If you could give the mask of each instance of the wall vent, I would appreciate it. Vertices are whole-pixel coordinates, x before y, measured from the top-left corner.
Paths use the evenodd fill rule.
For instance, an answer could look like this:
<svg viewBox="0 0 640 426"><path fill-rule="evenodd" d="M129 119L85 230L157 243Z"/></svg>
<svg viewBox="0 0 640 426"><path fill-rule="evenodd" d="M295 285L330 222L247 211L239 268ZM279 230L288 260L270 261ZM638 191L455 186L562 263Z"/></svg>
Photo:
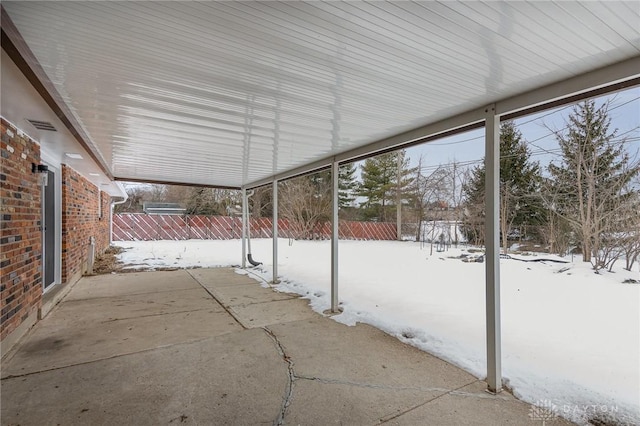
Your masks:
<svg viewBox="0 0 640 426"><path fill-rule="evenodd" d="M35 128L39 130L52 131L57 131L57 130L52 124L48 122L30 119L26 120L31 123Z"/></svg>

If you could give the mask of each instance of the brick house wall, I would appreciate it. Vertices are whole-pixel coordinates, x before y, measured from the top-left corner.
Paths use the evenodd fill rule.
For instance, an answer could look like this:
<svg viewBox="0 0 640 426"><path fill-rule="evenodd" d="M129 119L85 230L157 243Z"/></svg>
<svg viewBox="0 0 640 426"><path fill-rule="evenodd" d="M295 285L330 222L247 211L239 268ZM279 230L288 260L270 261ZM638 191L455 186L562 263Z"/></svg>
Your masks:
<svg viewBox="0 0 640 426"><path fill-rule="evenodd" d="M5 120L1 118L0 220L0 265L1 269L0 290L0 338L3 356L34 323L50 309L51 301L46 297L57 292L52 291L43 296L42 260L42 188L38 183L38 176L32 172L32 163L41 164L41 153L39 144ZM110 244L110 196L69 166L63 164L59 166L62 183L61 193L62 205L61 211L62 229L61 289L69 289L87 269L91 236L95 237L96 255L102 253Z"/></svg>
<svg viewBox="0 0 640 426"><path fill-rule="evenodd" d="M41 305L42 297L41 257L42 253L41 212L41 188L38 183L37 175L31 172L32 163L40 164L40 148L38 144L20 132L8 122L1 120L1 155L2 164L0 174L1 188L0 197L2 221L0 227L0 263L1 267L0 292L1 301L0 340L2 340L32 315L36 315Z"/></svg>
<svg viewBox="0 0 640 426"><path fill-rule="evenodd" d="M75 281L87 270L87 263L90 247L90 237L95 237L95 251L96 255L104 252L109 245L110 240L109 233L109 219L110 197L68 165L62 165L62 282ZM100 210L98 199L102 207L100 216Z"/></svg>

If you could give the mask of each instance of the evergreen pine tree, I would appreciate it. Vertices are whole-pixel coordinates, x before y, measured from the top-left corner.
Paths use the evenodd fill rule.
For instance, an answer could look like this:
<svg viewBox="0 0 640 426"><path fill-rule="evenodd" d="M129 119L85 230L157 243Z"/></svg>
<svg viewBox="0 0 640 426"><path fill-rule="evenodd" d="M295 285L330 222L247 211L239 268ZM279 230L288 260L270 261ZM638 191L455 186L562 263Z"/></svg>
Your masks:
<svg viewBox="0 0 640 426"><path fill-rule="evenodd" d="M531 154L520 132L512 121L506 121L501 124L500 131L500 224L503 249L506 251L508 246L508 235L517 230L522 232L522 228L527 225L539 225L544 219L542 204L537 195L541 181L539 165L530 161ZM464 187L466 216L464 229L469 239L478 243L484 243L484 226L485 178L486 174L484 162L475 168L468 182Z"/></svg>
<svg viewBox="0 0 640 426"><path fill-rule="evenodd" d="M348 163L340 166L338 178L339 209L350 207L355 199L355 192L358 186L358 182L355 178L355 163ZM307 175L307 178L312 182L314 190L314 196L319 197L331 197L332 188L331 169Z"/></svg>
<svg viewBox="0 0 640 426"><path fill-rule="evenodd" d="M638 172L637 163L631 166L629 157L617 137L617 130L610 131L610 118L608 114L608 103L596 108L595 101L591 100L576 105L568 120L568 125L565 132L555 134L561 150L561 160L559 164L551 163L548 168L550 175L550 189L545 195L547 203L554 214L567 221L575 237L575 242L582 247L583 261L591 263L593 254L598 257L603 235L615 226L616 209L628 197L627 184ZM594 265L598 270L602 266L596 261Z"/></svg>
<svg viewBox="0 0 640 426"><path fill-rule="evenodd" d="M217 205L214 198L212 188L196 187L192 187L188 189L188 193L186 205L186 213L192 215L212 215L219 214Z"/></svg>
<svg viewBox="0 0 640 426"><path fill-rule="evenodd" d="M415 170L409 167L409 160L405 151L401 150L383 154L366 159L362 166L361 164L362 182L359 186L357 194L367 199L361 205L363 212L363 218L366 220L389 221L395 217L390 207L395 206L398 189L401 195L401 202L407 200L410 196L410 188L414 179L413 175ZM401 159L400 182L398 182L398 155Z"/></svg>
<svg viewBox="0 0 640 426"><path fill-rule="evenodd" d="M355 199L356 190L358 186L358 183L355 177L356 168L354 163L348 163L340 166L339 171L339 207L341 210L352 206Z"/></svg>

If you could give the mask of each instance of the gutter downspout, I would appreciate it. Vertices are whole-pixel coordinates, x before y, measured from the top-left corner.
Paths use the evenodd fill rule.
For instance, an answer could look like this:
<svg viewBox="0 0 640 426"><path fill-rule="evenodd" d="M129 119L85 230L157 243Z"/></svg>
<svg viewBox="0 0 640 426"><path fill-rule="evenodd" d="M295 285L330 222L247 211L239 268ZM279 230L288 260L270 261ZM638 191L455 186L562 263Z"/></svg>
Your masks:
<svg viewBox="0 0 640 426"><path fill-rule="evenodd" d="M123 196L117 198L123 198L119 201L112 201L110 204L109 230L109 245L112 245L113 241L113 216L114 206L125 203L128 199L128 195L126 191L120 182L115 182L121 191Z"/></svg>

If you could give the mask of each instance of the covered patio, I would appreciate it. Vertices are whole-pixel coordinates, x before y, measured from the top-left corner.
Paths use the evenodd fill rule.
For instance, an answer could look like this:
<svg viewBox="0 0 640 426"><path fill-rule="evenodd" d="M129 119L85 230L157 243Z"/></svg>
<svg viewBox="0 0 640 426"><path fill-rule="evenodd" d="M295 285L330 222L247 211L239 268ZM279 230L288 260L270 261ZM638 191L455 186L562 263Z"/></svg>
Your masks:
<svg viewBox="0 0 640 426"><path fill-rule="evenodd" d="M500 422L527 423L527 407L502 391L499 238L499 122L640 85L640 11L634 2L41 2L2 1L2 57L11 73L3 73L2 117L37 142L51 162L78 171L99 188L109 189L119 181L150 182L236 189L243 191L243 241L247 226L247 196L254 187L273 186L273 282L278 282L278 182L319 170L332 170L331 311L339 311L338 171L341 164L480 128L485 128L486 196L486 383L366 326L346 328L305 311L304 302L286 297L260 304L234 305L229 292L239 286L253 294L250 285L224 286L227 279L200 277L194 271L138 276L139 282L118 286L135 275L84 279L57 310L37 327L3 371L3 400L3 418L22 423L26 415L36 422L60 415L62 423L88 416L98 423L133 415L143 403L151 407L141 422L227 420L231 414L265 422L279 421L292 382L299 393L287 412L290 420L336 419L345 423L388 421L441 424ZM207 386L200 392L188 386L213 382L221 379L230 390L214 396ZM80 405L83 383L105 394L88 405ZM145 287L173 276L177 280L165 292ZM179 288L185 291L162 303L139 296L167 297ZM30 399L24 396L46 386L53 388ZM246 243L237 259L247 266ZM202 411L188 411L194 401L202 401ZM64 256L59 240L55 248L56 257ZM291 309L268 309L290 303ZM170 389L180 382L185 392Z"/></svg>
<svg viewBox="0 0 640 426"><path fill-rule="evenodd" d="M314 313L297 295L275 292L233 269L215 268L84 277L46 319L42 320L2 366L2 423L28 425L59 424L297 424L317 425L338 424L434 424L443 425L528 424L543 417L529 405L504 392L497 396L488 395L485 382L448 363L407 345L367 324L348 327ZM557 418L553 424L570 424Z"/></svg>

